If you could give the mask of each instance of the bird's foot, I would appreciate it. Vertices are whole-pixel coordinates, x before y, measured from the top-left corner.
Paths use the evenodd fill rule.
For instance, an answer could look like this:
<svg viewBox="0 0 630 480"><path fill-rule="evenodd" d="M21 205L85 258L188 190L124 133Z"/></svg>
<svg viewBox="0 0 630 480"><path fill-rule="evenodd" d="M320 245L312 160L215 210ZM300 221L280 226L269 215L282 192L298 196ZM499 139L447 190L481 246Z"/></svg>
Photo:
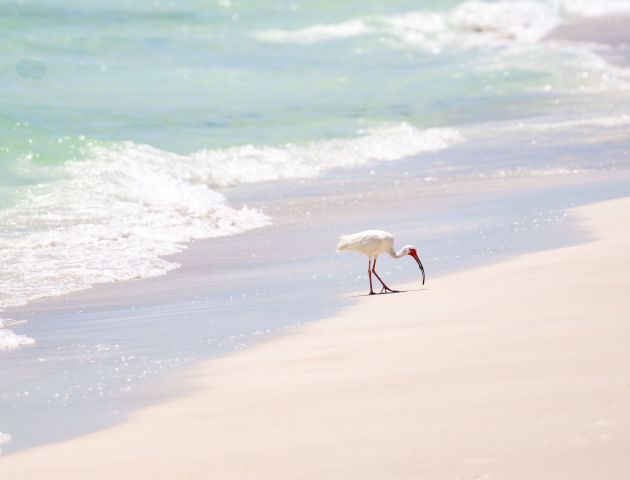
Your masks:
<svg viewBox="0 0 630 480"><path fill-rule="evenodd" d="M367 294L370 295L375 295L375 292L371 291Z"/></svg>
<svg viewBox="0 0 630 480"><path fill-rule="evenodd" d="M397 290L393 290L388 287L384 286L383 286L380 292L381 294L386 293L399 293L399 291Z"/></svg>

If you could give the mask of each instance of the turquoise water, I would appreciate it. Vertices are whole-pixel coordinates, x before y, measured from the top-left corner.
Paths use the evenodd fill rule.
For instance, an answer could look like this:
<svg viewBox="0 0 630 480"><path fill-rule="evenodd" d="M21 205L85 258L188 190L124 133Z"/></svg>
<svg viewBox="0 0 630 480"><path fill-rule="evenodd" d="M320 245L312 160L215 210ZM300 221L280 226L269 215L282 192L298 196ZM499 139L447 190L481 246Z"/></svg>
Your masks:
<svg viewBox="0 0 630 480"><path fill-rule="evenodd" d="M352 135L361 127L404 120L419 126L436 126L525 114L548 101L538 89L564 81L557 67L559 55L546 53L545 65L518 65L518 60L504 59L505 69L498 65L493 44L489 39L480 51L453 47L447 41L438 55L423 49L424 44L400 44L400 36L413 30L406 26L385 28L385 19L415 11L435 11L447 16L458 1L323 2L218 2L91 2L3 2L0 11L3 52L0 67L2 87L0 134L10 142L3 150L3 165L31 152L44 164L66 161L81 134L96 140L129 140L180 153L243 144L270 145ZM318 25L336 25L359 19L378 30L373 34L334 38L308 44L260 41L256 35L271 29L294 31ZM466 42L460 25L439 26ZM60 138L70 137L66 148L50 148ZM482 25L488 12L478 8L478 23ZM29 124L16 130L16 121ZM18 68L24 60L33 65ZM531 20L525 13L519 21ZM566 54L567 63L576 59ZM553 2L527 2L545 5ZM536 22L536 11L529 16Z"/></svg>
<svg viewBox="0 0 630 480"><path fill-rule="evenodd" d="M182 2L128 7L128 2L108 3L106 7L67 2L44 2L2 7L4 52L1 68L3 73L2 136L16 139L5 153L9 158L33 151L44 162L61 162L69 156L65 151L49 152L49 143L60 137L86 136L106 140L129 140L179 152L247 143L262 144L308 140L352 133L365 121L382 121L396 116L396 103L403 104L402 91L393 98L383 98L383 90L390 90L391 84L380 84L374 76L373 59L353 56L351 44L342 49L329 43L313 49L270 46L257 41L251 34L268 27L300 25L303 16L315 22L343 18L349 12L306 3L292 15L287 6L270 8L255 2L223 8L214 3ZM41 78L22 77L15 67L24 59L41 62ZM373 53L409 78L414 71L403 58L387 60L380 51ZM17 135L13 127L16 122L29 122Z"/></svg>
<svg viewBox="0 0 630 480"><path fill-rule="evenodd" d="M231 204L228 187L241 183L314 178L334 168L350 168L413 156L430 163L431 153L488 133L486 124L508 136L523 120L542 131L557 128L622 126L630 122L625 114L630 83L628 70L609 64L594 46L542 41L554 27L572 19L607 12L630 11L630 2L609 0L595 4L578 0L466 1L307 1L275 2L219 0L215 2L187 1L171 2L0 1L0 87L0 309L88 287L96 283L160 275L177 266L161 257L180 251L189 240L236 234L274 222L264 209ZM541 167L534 158L513 169L523 174L540 171ZM502 165L466 165L473 176ZM438 166L440 181L448 182L449 166Z"/></svg>

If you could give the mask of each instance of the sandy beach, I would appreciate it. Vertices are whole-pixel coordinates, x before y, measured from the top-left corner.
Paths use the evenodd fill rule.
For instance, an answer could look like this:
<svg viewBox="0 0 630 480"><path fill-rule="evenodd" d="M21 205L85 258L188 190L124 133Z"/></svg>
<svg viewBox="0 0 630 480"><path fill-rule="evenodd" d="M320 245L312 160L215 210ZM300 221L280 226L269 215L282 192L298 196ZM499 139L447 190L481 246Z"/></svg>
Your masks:
<svg viewBox="0 0 630 480"><path fill-rule="evenodd" d="M627 275L630 265L630 199L620 199L577 208L571 214L592 240L580 245L524 255L493 266L474 269L430 281L425 288L410 283L402 294L357 298L355 304L336 317L308 325L265 344L200 365L187 373L188 394L134 413L125 424L65 442L16 453L0 460L2 478L122 478L464 478L557 479L628 478L630 466L626 453L630 447L630 368Z"/></svg>

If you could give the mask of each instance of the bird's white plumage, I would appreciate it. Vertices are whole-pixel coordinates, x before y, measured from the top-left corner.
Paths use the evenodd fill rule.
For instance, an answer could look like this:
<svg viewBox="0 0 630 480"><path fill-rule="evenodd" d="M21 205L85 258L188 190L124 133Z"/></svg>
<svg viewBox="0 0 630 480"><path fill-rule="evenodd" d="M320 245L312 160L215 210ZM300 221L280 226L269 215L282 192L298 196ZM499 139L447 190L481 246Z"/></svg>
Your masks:
<svg viewBox="0 0 630 480"><path fill-rule="evenodd" d="M353 251L370 257L374 257L385 252L393 252L394 237L389 233L381 230L368 230L348 235L342 235L337 246L337 251Z"/></svg>
<svg viewBox="0 0 630 480"><path fill-rule="evenodd" d="M424 286L425 276L424 269L415 249L412 245L406 245L397 252L394 249L394 238L390 233L380 230L368 230L348 235L342 235L337 245L337 252L351 251L368 256L368 274L370 286L369 295L374 295L372 280L372 273L382 285L381 293L393 293L398 292L389 288L380 277L376 271L376 264L378 256L385 252L396 260L408 255L414 258L422 272Z"/></svg>

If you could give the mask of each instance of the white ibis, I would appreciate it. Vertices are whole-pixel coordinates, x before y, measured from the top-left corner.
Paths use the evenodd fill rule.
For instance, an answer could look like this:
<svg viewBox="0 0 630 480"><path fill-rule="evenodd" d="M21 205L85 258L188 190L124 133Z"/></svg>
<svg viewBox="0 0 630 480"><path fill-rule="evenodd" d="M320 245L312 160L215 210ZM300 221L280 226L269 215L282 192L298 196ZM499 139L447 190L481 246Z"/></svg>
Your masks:
<svg viewBox="0 0 630 480"><path fill-rule="evenodd" d="M390 233L380 230L369 230L347 235L342 235L337 246L337 252L350 251L362 254L368 256L368 273L370 285L370 295L374 294L372 286L372 275L373 273L382 285L381 293L386 292L398 292L389 288L383 281L377 273L375 268L378 255L382 253L388 253L392 258L398 259L408 255L415 259L422 273L423 281L423 286L425 282L425 274L423 266L418 256L416 248L412 245L406 245L397 252L393 249L394 239Z"/></svg>

